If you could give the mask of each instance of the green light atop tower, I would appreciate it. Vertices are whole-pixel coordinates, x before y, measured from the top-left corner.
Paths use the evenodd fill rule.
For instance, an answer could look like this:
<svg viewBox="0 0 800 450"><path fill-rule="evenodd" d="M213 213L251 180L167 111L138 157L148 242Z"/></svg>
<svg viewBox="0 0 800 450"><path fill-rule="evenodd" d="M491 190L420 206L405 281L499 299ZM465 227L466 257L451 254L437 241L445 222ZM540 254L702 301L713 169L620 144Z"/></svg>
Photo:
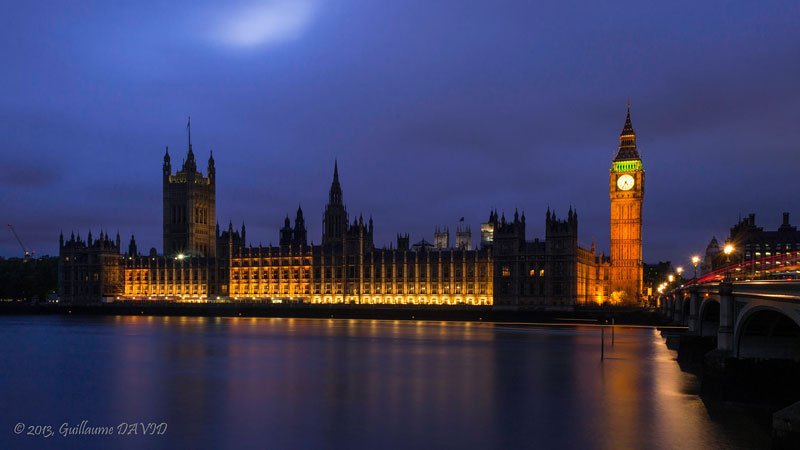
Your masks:
<svg viewBox="0 0 800 450"><path fill-rule="evenodd" d="M624 161L614 161L612 164L612 172L628 172L640 170L643 168L641 160L626 160Z"/></svg>

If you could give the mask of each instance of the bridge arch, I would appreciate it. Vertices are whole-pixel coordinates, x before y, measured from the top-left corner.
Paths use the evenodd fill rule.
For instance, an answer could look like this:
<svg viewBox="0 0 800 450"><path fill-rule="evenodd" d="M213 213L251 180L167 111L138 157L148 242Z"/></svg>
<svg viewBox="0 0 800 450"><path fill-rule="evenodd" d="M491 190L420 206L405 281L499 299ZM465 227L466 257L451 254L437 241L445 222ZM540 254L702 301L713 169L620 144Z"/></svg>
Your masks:
<svg viewBox="0 0 800 450"><path fill-rule="evenodd" d="M698 316L697 328L699 336L711 336L716 337L719 328L720 316L720 304L717 297L704 297L700 305Z"/></svg>
<svg viewBox="0 0 800 450"><path fill-rule="evenodd" d="M771 305L756 305L747 305L740 315L735 325L734 340L734 353L737 358L770 358L800 360L800 317L796 314Z"/></svg>

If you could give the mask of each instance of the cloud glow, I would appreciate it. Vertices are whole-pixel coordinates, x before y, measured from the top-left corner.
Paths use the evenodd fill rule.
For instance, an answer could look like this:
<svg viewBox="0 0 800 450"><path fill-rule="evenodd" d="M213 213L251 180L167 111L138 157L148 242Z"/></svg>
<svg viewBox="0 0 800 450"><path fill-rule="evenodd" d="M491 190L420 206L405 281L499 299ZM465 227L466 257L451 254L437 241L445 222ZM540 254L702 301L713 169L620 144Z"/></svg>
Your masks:
<svg viewBox="0 0 800 450"><path fill-rule="evenodd" d="M222 21L217 36L224 44L237 47L252 47L272 44L295 39L300 37L315 16L317 5L314 0L269 0L262 2L248 4L235 10Z"/></svg>

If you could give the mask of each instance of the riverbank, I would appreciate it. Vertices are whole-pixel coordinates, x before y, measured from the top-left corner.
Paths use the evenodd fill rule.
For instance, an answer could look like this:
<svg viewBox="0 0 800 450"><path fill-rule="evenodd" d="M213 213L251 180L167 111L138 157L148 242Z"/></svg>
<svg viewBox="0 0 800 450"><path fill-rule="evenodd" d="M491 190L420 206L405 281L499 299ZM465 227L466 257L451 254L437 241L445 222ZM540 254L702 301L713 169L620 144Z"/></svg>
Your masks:
<svg viewBox="0 0 800 450"><path fill-rule="evenodd" d="M78 305L50 304L0 303L0 314L55 315L136 315L169 316L237 317L335 318L352 319L464 321L508 322L562 324L592 324L611 323L612 319L616 325L665 326L664 318L655 311L642 308L621 307L609 308L579 308L567 311L549 311L541 310L519 311L497 310L487 306L466 306L376 305L273 305L258 303L203 303L151 302L118 302L106 304Z"/></svg>

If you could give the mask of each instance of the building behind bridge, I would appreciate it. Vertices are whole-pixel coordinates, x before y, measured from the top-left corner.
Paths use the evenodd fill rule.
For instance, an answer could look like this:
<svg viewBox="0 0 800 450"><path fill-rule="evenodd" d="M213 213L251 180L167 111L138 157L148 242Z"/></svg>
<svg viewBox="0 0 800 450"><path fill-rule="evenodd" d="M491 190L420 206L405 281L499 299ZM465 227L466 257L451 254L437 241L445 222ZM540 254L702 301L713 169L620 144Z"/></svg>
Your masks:
<svg viewBox="0 0 800 450"><path fill-rule="evenodd" d="M703 272L706 273L730 264L741 264L742 273L737 275L745 278L749 277L756 278L773 274L779 274L789 264L793 265L800 248L800 232L797 227L790 224L790 216L789 212L783 212L781 225L776 230L767 230L756 225L755 214L751 213L746 217L741 219L731 228L727 240L720 244L714 236L707 247L703 263ZM730 244L735 248L729 258L722 251L726 244Z"/></svg>

